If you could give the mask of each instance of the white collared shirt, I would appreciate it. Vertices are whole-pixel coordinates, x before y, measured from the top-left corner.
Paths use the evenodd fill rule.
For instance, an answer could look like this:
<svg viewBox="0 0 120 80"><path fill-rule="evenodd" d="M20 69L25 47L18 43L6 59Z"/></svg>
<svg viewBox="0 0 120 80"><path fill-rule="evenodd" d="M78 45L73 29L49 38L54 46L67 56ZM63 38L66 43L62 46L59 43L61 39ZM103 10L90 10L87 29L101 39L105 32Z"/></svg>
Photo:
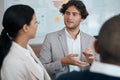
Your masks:
<svg viewBox="0 0 120 80"><path fill-rule="evenodd" d="M93 72L99 73L112 76L119 77L120 77L120 66L115 65L111 64L104 63L100 62L94 62L90 68L90 71Z"/></svg>
<svg viewBox="0 0 120 80"><path fill-rule="evenodd" d="M66 29L65 29L67 41L68 50L68 54L72 54L70 53L74 54L78 54L79 56L76 58L80 60L81 50L81 45L80 41L81 43L80 38L80 31L76 38L75 41L67 31ZM70 71L70 72L75 70L78 71L80 70L80 67L71 65L69 65Z"/></svg>

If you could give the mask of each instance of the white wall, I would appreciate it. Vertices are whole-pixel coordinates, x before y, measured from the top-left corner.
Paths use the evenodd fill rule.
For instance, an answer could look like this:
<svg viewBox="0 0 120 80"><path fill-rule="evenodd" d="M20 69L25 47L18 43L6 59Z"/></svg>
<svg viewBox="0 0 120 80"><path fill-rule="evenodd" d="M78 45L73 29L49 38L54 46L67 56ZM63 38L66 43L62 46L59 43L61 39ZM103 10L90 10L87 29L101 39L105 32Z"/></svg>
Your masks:
<svg viewBox="0 0 120 80"><path fill-rule="evenodd" d="M89 13L89 16L88 16L84 25L86 26L84 27L82 27L84 31L92 35L97 35L99 31L99 30L104 22L111 17L115 15L120 14L120 0L82 0L86 5L87 9Z"/></svg>
<svg viewBox="0 0 120 80"><path fill-rule="evenodd" d="M54 1L58 1L59 2L63 0L0 0L0 32L1 30L1 22L3 15L3 11L8 7L13 4L17 4L21 3L23 4L27 4L34 8L36 12L37 18L38 23L39 21L38 26L39 26L38 29L37 33L36 38L32 39L30 42L30 43L39 44L37 43L42 43L47 33L55 31L60 29L64 27L63 14L62 16L59 12L59 8L58 8L54 6L59 4L55 4ZM120 0L82 0L85 4L89 13L89 15L85 21L81 24L83 26L80 26L82 31L83 31L93 36L97 35L102 24L109 18L117 14L120 14ZM56 19L57 17L57 21ZM4 2L5 1L7 2Z"/></svg>
<svg viewBox="0 0 120 80"><path fill-rule="evenodd" d="M0 33L2 29L2 21L4 10L4 0L0 0Z"/></svg>

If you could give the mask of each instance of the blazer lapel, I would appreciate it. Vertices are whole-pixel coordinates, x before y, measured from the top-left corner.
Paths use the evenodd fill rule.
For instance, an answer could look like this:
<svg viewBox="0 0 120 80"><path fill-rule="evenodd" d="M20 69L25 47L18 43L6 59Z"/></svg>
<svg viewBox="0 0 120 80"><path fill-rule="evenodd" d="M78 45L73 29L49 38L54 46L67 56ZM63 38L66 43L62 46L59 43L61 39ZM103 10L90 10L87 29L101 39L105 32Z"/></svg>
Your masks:
<svg viewBox="0 0 120 80"><path fill-rule="evenodd" d="M13 53L15 53L15 55L19 56L19 59L20 57L22 61L26 63L25 64L32 74L39 80L40 78L40 74L36 68L33 64L31 60L29 59L28 58L25 54L27 54L25 52L17 48L18 47L12 46L16 48L12 48ZM15 49L15 50L14 51L14 49ZM22 53L22 54L21 55L21 53Z"/></svg>
<svg viewBox="0 0 120 80"><path fill-rule="evenodd" d="M36 66L34 64L32 60L28 58L25 54L26 54L26 52L21 50L17 47L13 45L12 46L11 51L13 52L11 53L19 57L21 61L25 63L24 65L28 68L25 68L29 70L28 71L28 73L33 74L31 75L31 79L32 77L32 75L33 75L36 79L41 80L41 75L40 77L41 74L38 70ZM35 55L35 54L29 45L27 46L30 51L31 55L35 60L41 67L43 69L44 75L44 80L51 80L48 74L44 68L39 60ZM26 71L27 71L27 70L26 70Z"/></svg>
<svg viewBox="0 0 120 80"><path fill-rule="evenodd" d="M85 56L83 55L83 51L87 48L84 46L88 45L86 43L86 37L84 36L84 32L81 31L80 33L81 41L81 56L80 60L85 61L86 61Z"/></svg>
<svg viewBox="0 0 120 80"><path fill-rule="evenodd" d="M68 53L67 42L65 34L65 28L63 29L59 32L59 36L58 36L63 49L65 57Z"/></svg>
<svg viewBox="0 0 120 80"><path fill-rule="evenodd" d="M32 74L39 80L40 80L40 74L37 69L34 65L32 65L30 61L27 62L29 62L27 66L31 71Z"/></svg>
<svg viewBox="0 0 120 80"><path fill-rule="evenodd" d="M44 80L51 80L46 70L40 61L36 56L34 52L33 51L29 45L28 47L29 51L30 49L31 55L34 59L36 62L37 63L40 65L43 70L44 74ZM40 76L40 74L38 75L36 74L37 73L32 71L34 75L35 74L36 76Z"/></svg>

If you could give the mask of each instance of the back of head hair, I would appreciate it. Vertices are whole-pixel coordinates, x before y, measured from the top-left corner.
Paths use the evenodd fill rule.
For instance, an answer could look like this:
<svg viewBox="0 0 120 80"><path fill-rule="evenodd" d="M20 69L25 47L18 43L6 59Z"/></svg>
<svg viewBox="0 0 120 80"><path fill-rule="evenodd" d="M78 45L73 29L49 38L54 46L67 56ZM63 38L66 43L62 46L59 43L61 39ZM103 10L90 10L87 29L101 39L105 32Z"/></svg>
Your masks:
<svg viewBox="0 0 120 80"><path fill-rule="evenodd" d="M60 11L63 15L67 9L71 6L75 6L76 8L80 13L82 17L82 19L87 19L85 18L89 15L88 14L86 7L82 1L78 0L70 0L65 4L63 4L60 10Z"/></svg>
<svg viewBox="0 0 120 80"><path fill-rule="evenodd" d="M4 58L7 54L8 53L12 43L12 39L16 38L16 36L17 36L20 29L22 29L23 25L25 24L29 25L32 19L34 12L34 10L30 7L26 5L14 5L10 7L5 11L3 18L3 23L2 21L3 29L0 36L0 65L1 67Z"/></svg>
<svg viewBox="0 0 120 80"><path fill-rule="evenodd" d="M5 30L6 28L6 30L10 36L14 38L15 37L16 37L18 32L23 26L25 24L29 25L31 20L34 13L34 10L30 7L26 5L14 5L10 7L6 10L6 11L3 17L3 22L2 23Z"/></svg>
<svg viewBox="0 0 120 80"><path fill-rule="evenodd" d="M98 45L101 57L101 61L103 62L114 63L118 63L119 62L120 64L120 15L116 15L118 16L115 16L111 18L103 24L103 25L99 33L98 40Z"/></svg>

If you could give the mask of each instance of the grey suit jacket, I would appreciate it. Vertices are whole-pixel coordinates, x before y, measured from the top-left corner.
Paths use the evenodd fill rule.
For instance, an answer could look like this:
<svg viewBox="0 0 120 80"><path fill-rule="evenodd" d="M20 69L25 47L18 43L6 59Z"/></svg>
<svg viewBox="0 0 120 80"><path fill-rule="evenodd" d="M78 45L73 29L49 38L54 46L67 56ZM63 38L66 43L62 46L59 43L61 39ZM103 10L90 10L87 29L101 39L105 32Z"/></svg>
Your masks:
<svg viewBox="0 0 120 80"><path fill-rule="evenodd" d="M43 43L43 45L41 49L40 56L40 60L43 64L47 70L49 74L53 77L53 76L58 75L62 73L68 72L69 71L69 67L68 66L62 67L61 61L61 57L62 58L67 55L68 55L67 41L66 38L65 28L59 31L47 34L47 35ZM93 47L93 43L95 39L95 38L81 31L80 30L81 40L81 53L87 48L91 48L94 52L97 60L98 58L99 60L99 55L95 53L95 51ZM80 61L86 61L86 60L83 54L82 54L80 59L82 60Z"/></svg>
<svg viewBox="0 0 120 80"><path fill-rule="evenodd" d="M25 56L26 52L21 50L17 47L12 45L10 50L8 54L5 58L2 66L1 72L1 76L2 80L51 80L48 74L43 66L39 60L36 56L34 52L33 51L29 45L28 48L31 53L31 55L35 60L41 67L43 70L45 77L44 75L44 79L41 79L41 75L39 71L38 72L38 68L36 68L36 65L35 67L33 61L30 60L32 59L29 59L26 55Z"/></svg>

